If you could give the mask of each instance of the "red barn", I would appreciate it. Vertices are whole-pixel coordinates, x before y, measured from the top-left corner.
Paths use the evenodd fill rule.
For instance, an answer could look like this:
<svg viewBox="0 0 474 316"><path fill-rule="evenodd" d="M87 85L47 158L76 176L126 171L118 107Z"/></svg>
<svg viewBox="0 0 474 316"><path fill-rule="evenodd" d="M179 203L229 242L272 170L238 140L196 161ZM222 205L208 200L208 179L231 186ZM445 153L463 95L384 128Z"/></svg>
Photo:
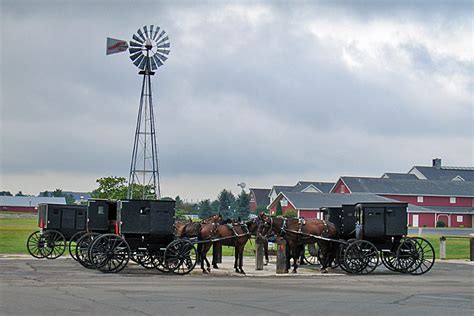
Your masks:
<svg viewBox="0 0 474 316"><path fill-rule="evenodd" d="M270 189L266 189L250 188L250 211L255 214L257 207L261 206L265 206L265 207L269 204L270 200L269 195L271 190Z"/></svg>
<svg viewBox="0 0 474 316"><path fill-rule="evenodd" d="M42 203L61 204L66 204L66 201L64 197L46 197L24 196L0 196L0 210L3 211L14 212L18 212L37 213L37 208L38 204Z"/></svg>
<svg viewBox="0 0 474 316"><path fill-rule="evenodd" d="M381 178L355 177L341 177L334 186L331 192L336 193L351 194L356 193L370 193L374 194L413 205L422 207L426 210L422 210L408 207L409 216L408 221L409 225L415 227L432 227L436 226L437 221L443 221L447 227L472 227L474 214L474 182L470 181L455 181L425 180L387 177Z"/></svg>

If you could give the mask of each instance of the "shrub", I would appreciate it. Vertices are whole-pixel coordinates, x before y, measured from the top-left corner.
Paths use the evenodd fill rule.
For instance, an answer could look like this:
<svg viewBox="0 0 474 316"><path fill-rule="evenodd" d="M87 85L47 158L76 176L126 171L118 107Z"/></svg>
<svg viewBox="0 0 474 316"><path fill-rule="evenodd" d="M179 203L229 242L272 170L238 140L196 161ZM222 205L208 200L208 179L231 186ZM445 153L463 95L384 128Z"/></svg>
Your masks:
<svg viewBox="0 0 474 316"><path fill-rule="evenodd" d="M436 223L436 227L441 227L439 228L443 227L446 227L446 223L444 221L438 220Z"/></svg>
<svg viewBox="0 0 474 316"><path fill-rule="evenodd" d="M294 210L288 210L288 212L287 210L283 216L287 218L296 218L297 216L297 212Z"/></svg>

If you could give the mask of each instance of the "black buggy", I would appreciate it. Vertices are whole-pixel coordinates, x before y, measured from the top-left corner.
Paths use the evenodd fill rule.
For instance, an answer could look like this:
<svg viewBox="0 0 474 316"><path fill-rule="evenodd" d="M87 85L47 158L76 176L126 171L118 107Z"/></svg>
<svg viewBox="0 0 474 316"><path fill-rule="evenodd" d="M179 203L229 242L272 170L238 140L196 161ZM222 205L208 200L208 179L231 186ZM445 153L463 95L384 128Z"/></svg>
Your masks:
<svg viewBox="0 0 474 316"><path fill-rule="evenodd" d="M192 242L184 239L175 239L175 229L174 225L175 215L175 201L171 200L123 200L117 202L117 213L116 232L104 234L96 237L90 244L88 248L88 257L93 267L105 273L119 272L127 265L130 259L134 259L144 267L154 267L162 271L168 271L178 274L187 274L193 270L197 261L197 252Z"/></svg>
<svg viewBox="0 0 474 316"><path fill-rule="evenodd" d="M38 226L40 230L33 233L27 238L27 248L29 253L36 258L40 258L55 259L62 255L65 251L68 241L74 240L75 236L86 229L87 211L86 206L76 205L44 204L39 204L38 209Z"/></svg>
<svg viewBox="0 0 474 316"><path fill-rule="evenodd" d="M330 207L324 209L326 219L335 224L339 231L341 240L339 249L335 264L340 266L343 270L349 273L367 274L373 272L377 266L382 264L391 271L416 275L424 274L432 268L435 260L435 254L433 246L425 239L418 237L407 237L407 203L359 203L355 205L344 205L340 207Z"/></svg>
<svg viewBox="0 0 474 316"><path fill-rule="evenodd" d="M117 233L117 202L112 200L96 199L89 199L87 206L87 218L85 230L77 233L71 240L69 244L69 250L72 257L82 265L87 268L93 268L92 263L88 255L88 250L91 243L101 234L113 233Z"/></svg>

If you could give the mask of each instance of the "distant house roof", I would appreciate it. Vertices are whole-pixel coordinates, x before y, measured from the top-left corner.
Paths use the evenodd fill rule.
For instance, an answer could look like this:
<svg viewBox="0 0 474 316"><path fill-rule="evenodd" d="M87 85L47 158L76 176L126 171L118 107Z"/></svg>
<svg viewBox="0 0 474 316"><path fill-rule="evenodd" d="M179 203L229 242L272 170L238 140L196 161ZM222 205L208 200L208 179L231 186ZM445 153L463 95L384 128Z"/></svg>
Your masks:
<svg viewBox="0 0 474 316"><path fill-rule="evenodd" d="M39 203L62 204L66 204L66 201L64 197L46 197L24 196L0 196L0 206L7 206L30 207L37 207Z"/></svg>
<svg viewBox="0 0 474 316"><path fill-rule="evenodd" d="M382 178L395 179L400 179L413 180L417 180L418 178L417 176L413 174L403 173L384 173L382 176Z"/></svg>
<svg viewBox="0 0 474 316"><path fill-rule="evenodd" d="M297 186L301 186L305 188L311 185L315 187L320 191L323 193L329 193L331 189L334 185L336 183L326 182L317 182L303 181L299 181L295 187Z"/></svg>
<svg viewBox="0 0 474 316"><path fill-rule="evenodd" d="M78 201L82 200L86 200L86 201L91 198L91 193L89 192L82 192L66 191L62 191L63 194L67 195L71 195L74 199L74 200ZM51 198L54 192L54 191L48 191L48 196ZM39 196L40 195L45 193L44 192L40 192Z"/></svg>
<svg viewBox="0 0 474 316"><path fill-rule="evenodd" d="M251 191L254 193L256 205L263 205L267 206L269 204L270 200L269 195L271 190L269 189L250 188L250 192Z"/></svg>
<svg viewBox="0 0 474 316"><path fill-rule="evenodd" d="M364 202L400 202L373 194L350 194L328 193L298 192L281 192L278 198L273 201L270 208L282 197L285 197L297 210L317 210L323 207L336 207L345 204L354 204Z"/></svg>
<svg viewBox="0 0 474 316"><path fill-rule="evenodd" d="M424 179L431 180L449 181L453 180L470 181L474 181L474 168L468 167L442 167L444 166L437 167L419 166L415 166L408 172L411 174L417 174L417 170L424 178Z"/></svg>
<svg viewBox="0 0 474 316"><path fill-rule="evenodd" d="M353 177L341 177L340 180L347 186L351 193L368 193L388 195L411 195L434 196L467 197L474 197L474 182L458 181L444 181L422 180L385 179L381 178Z"/></svg>
<svg viewBox="0 0 474 316"><path fill-rule="evenodd" d="M456 207L436 206L426 206L428 207L417 209L410 209L410 206L409 208L411 212L418 213L435 213L456 214L473 214L474 216L474 207Z"/></svg>

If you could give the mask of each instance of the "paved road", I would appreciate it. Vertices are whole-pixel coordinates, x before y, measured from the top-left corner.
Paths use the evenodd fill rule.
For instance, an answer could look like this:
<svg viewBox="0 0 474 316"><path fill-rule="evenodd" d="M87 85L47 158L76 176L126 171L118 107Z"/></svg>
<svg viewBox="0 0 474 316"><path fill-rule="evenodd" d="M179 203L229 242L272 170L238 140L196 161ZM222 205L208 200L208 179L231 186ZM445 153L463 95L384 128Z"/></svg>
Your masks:
<svg viewBox="0 0 474 316"><path fill-rule="evenodd" d="M408 231L410 235L418 235L420 229L421 229L422 235L438 235L465 236L469 236L469 234L474 234L474 229L469 229L465 228L461 229L449 228L428 228L422 227L424 228L409 228Z"/></svg>
<svg viewBox="0 0 474 316"><path fill-rule="evenodd" d="M134 266L127 267L121 274L106 275L82 268L70 259L50 261L29 259L0 259L0 314L8 315L186 315L343 315L470 315L474 313L473 265L448 263L437 263L429 274L422 276L400 275L382 271L366 276L342 275L298 275L283 277L253 277L202 275L198 273L184 277L164 275Z"/></svg>

